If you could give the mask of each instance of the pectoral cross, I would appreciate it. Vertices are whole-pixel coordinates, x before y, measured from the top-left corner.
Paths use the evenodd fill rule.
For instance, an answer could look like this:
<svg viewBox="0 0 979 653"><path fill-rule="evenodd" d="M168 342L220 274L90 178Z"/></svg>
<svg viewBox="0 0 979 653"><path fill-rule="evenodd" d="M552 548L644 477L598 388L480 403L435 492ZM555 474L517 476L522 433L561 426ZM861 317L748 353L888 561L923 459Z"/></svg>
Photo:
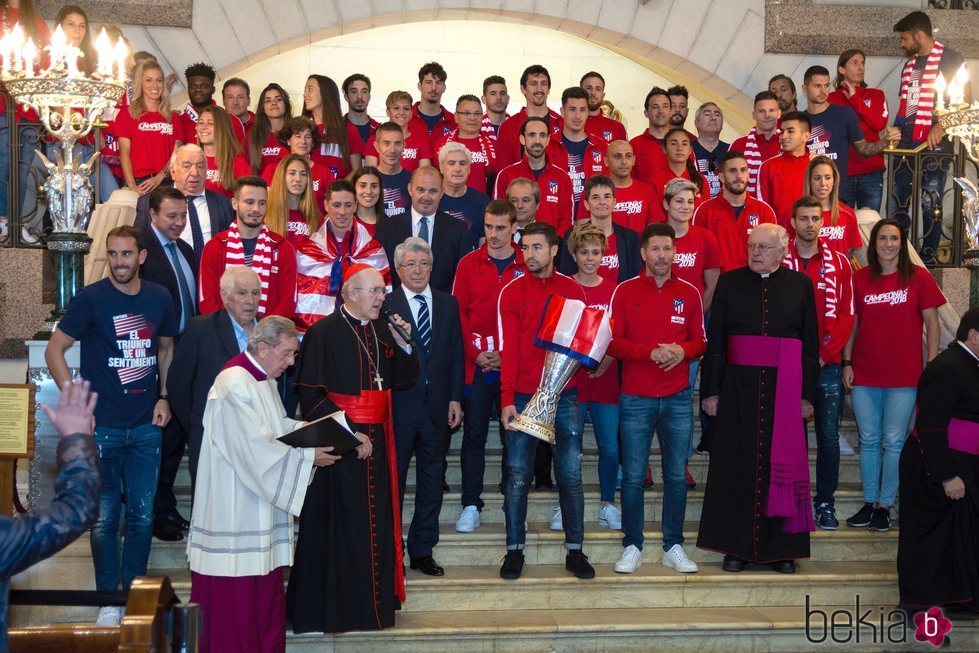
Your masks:
<svg viewBox="0 0 979 653"><path fill-rule="evenodd" d="M376 371L374 376L373 379L374 381L377 385L378 390L382 390L382 387L383 379L380 375L379 371Z"/></svg>

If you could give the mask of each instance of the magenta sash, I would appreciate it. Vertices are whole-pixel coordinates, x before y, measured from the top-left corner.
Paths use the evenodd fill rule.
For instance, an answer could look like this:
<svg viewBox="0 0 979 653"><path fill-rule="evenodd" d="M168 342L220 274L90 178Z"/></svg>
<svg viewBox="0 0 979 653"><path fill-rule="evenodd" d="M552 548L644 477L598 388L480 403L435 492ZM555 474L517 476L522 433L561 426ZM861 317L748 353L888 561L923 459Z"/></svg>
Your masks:
<svg viewBox="0 0 979 653"><path fill-rule="evenodd" d="M807 445L801 412L802 380L802 342L797 339L766 336L742 336L728 337L727 363L734 365L777 368L775 391L775 404L770 461L770 480L766 510L768 517L784 517L783 530L789 533L810 532L816 530L811 508L809 463Z"/></svg>
<svg viewBox="0 0 979 653"><path fill-rule="evenodd" d="M979 455L979 423L968 421L953 417L950 421L948 428L948 448L974 455Z"/></svg>

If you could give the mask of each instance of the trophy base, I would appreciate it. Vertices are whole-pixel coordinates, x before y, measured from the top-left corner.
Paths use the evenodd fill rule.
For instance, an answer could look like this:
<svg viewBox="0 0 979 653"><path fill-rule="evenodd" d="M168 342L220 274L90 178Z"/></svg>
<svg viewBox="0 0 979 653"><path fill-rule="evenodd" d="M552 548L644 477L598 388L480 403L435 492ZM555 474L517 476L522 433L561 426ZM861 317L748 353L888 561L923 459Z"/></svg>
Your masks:
<svg viewBox="0 0 979 653"><path fill-rule="evenodd" d="M554 426L529 418L523 415L519 415L517 419L510 422L509 428L515 430L520 431L549 443L550 444L555 444L555 430Z"/></svg>

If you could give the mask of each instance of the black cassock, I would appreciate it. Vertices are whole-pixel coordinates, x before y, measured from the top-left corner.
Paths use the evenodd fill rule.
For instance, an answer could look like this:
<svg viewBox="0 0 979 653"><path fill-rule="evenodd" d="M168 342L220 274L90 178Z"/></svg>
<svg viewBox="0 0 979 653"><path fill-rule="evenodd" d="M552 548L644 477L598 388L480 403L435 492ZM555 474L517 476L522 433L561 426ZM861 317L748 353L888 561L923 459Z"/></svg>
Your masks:
<svg viewBox="0 0 979 653"><path fill-rule="evenodd" d="M926 366L920 378L917 391L917 415L914 434L905 442L900 461L900 521L898 560L899 587L902 605L927 607L955 603L964 603L979 611L979 470L979 457L949 448L948 427L952 418L974 423L979 422L979 362L956 341ZM965 497L956 501L946 497L942 482L959 476L965 483Z"/></svg>
<svg viewBox="0 0 979 653"><path fill-rule="evenodd" d="M697 546L750 561L762 563L809 556L809 533L784 533L781 518L767 517L765 510L768 496L777 368L726 364L727 341L730 336L745 335L792 338L802 340L802 399L813 401L818 381L818 329L812 283L806 275L780 267L765 278L744 267L720 275L716 289L707 333L708 343L701 369L701 398L719 395L718 415L712 422L713 434L708 475Z"/></svg>
<svg viewBox="0 0 979 653"><path fill-rule="evenodd" d="M394 512L391 502L388 457L383 424L350 424L352 428L370 436L374 452L368 460L360 460L351 452L333 465L316 469L303 506L294 564L287 588L287 618L294 632L337 632L386 628L394 625L394 613L401 605L395 594L395 569ZM382 390L411 387L418 375L418 355L405 353L395 342L385 322L378 320L364 325L340 309L311 326L303 339L297 373L297 388L304 419L315 419L339 410L336 404L326 396L326 392L358 396L362 390L376 390L375 374L380 373Z"/></svg>

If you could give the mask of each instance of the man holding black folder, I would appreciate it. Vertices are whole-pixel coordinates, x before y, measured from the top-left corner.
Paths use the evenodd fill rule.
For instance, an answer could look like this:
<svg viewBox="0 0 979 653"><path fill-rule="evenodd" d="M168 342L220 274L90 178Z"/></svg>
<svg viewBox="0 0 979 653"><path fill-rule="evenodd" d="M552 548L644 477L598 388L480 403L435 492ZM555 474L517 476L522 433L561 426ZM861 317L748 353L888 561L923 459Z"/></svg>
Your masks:
<svg viewBox="0 0 979 653"><path fill-rule="evenodd" d="M300 519L300 532L287 592L287 613L294 632L340 632L352 630L373 630L394 626L394 611L405 598L397 469L391 413L391 390L412 387L419 374L419 360L411 345L379 317L387 286L379 271L359 262L346 269L341 290L343 307L313 324L306 333L297 372L296 385L304 418L313 420L342 410L350 427L369 436L374 453L364 461L347 454L333 466L316 474L309 488ZM395 315L391 319L408 333L412 329L406 321Z"/></svg>
<svg viewBox="0 0 979 653"><path fill-rule="evenodd" d="M249 334L247 350L228 361L209 392L203 420L204 434L197 477L197 497L193 509L187 549L192 578L191 600L202 607L201 651L252 653L285 650L283 568L292 564L292 516L300 513L314 468L332 465L340 459L327 448L295 448L279 442L278 438L304 425L286 416L274 382L294 360L298 347L297 331L291 320L275 315L261 320ZM370 453L370 443L363 443L358 454L366 458Z"/></svg>

